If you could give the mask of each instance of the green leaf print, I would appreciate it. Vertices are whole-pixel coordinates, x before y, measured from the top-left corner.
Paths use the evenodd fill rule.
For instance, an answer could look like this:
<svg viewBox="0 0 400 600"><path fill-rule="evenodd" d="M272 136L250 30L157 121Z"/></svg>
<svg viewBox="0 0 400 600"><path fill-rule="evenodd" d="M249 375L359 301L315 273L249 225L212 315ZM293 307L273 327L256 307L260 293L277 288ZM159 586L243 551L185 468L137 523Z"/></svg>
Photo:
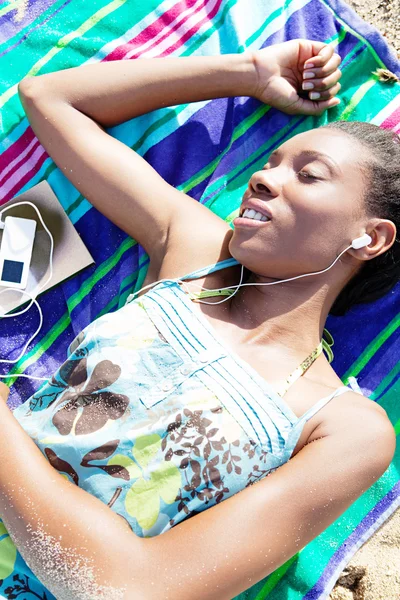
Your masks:
<svg viewBox="0 0 400 600"><path fill-rule="evenodd" d="M6 529L4 523L0 520L0 580L4 580L13 572L17 555L17 550Z"/></svg>
<svg viewBox="0 0 400 600"><path fill-rule="evenodd" d="M130 479L138 479L141 475L141 470L134 461L125 455L117 454L109 460L107 464L110 465L122 466L128 471Z"/></svg>
<svg viewBox="0 0 400 600"><path fill-rule="evenodd" d="M161 439L159 435L155 434L144 436L137 438L132 451L134 457L139 464L142 468L146 468L150 462L158 453L160 449L161 445Z"/></svg>
<svg viewBox="0 0 400 600"><path fill-rule="evenodd" d="M173 463L158 459L155 467L146 473L151 462L155 459L161 448L161 438L157 433L137 438L132 450L133 455L141 469L141 475L135 482L126 495L125 506L128 513L137 519L139 525L145 530L149 529L156 523L160 510L160 498L169 505L175 501L181 485L181 472ZM129 457L117 456L113 459L121 465L121 459L125 458L124 466L134 475L133 461L128 464Z"/></svg>

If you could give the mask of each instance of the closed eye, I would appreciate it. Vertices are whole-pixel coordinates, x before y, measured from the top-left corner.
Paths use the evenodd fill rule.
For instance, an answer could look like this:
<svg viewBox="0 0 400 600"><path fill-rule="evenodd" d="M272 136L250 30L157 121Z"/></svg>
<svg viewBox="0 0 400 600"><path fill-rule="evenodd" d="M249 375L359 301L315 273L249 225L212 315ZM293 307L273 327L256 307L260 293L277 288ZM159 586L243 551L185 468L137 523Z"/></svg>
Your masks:
<svg viewBox="0 0 400 600"><path fill-rule="evenodd" d="M317 181L319 178L305 171L301 171L298 174L301 178L306 179L312 181Z"/></svg>

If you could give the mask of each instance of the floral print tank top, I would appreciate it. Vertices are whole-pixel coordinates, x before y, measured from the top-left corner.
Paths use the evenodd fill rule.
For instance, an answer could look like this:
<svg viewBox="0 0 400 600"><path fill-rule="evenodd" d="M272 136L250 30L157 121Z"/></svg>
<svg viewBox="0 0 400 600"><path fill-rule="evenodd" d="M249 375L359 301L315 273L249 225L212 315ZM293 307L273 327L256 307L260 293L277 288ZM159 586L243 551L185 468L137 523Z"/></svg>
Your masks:
<svg viewBox="0 0 400 600"><path fill-rule="evenodd" d="M350 390L344 386L322 399L300 418L259 374L220 342L207 320L192 309L192 302L176 280L163 280L147 292L115 312L100 317L82 331L70 346L68 357L52 378L21 406L15 410L15 416L55 469L72 482L100 499L128 522L134 533L140 536L153 536L163 533L183 520L220 502L265 477L289 460L306 422L333 397ZM0 597L49 600L54 598L35 577L14 547L4 527L0 521ZM237 263L236 259L229 259L189 274L184 278L194 278Z"/></svg>

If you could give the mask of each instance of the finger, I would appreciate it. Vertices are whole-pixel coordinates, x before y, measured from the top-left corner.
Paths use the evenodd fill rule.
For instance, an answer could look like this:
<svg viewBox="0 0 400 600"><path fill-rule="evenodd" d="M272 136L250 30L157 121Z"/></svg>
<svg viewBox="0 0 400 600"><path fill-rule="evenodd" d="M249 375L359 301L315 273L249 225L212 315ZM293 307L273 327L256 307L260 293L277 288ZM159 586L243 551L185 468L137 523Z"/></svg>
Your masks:
<svg viewBox="0 0 400 600"><path fill-rule="evenodd" d="M297 106L295 112L298 114L302 114L315 116L319 116L323 114L325 110L333 108L340 104L340 99L336 97L320 101L302 100L302 103Z"/></svg>
<svg viewBox="0 0 400 600"><path fill-rule="evenodd" d="M311 90L323 92L333 87L340 79L342 75L341 71L337 70L332 74L322 79L307 79L303 81L302 85L302 89L307 91Z"/></svg>
<svg viewBox="0 0 400 600"><path fill-rule="evenodd" d="M340 83L336 83L335 85L328 89L324 91L319 92L313 91L310 92L309 95L310 100L318 100L316 101L325 100L331 98L332 98L340 91L341 87Z"/></svg>
<svg viewBox="0 0 400 600"><path fill-rule="evenodd" d="M311 78L310 73L312 73L314 78L321 78L329 75L335 72L338 68L341 62L341 58L339 54L334 53L330 60L324 65L320 67L315 66L311 68L309 67L303 71L303 78L308 79L306 78Z"/></svg>
<svg viewBox="0 0 400 600"><path fill-rule="evenodd" d="M334 53L334 47L330 44L325 44L319 51L316 55L306 60L304 64L304 69L311 68L321 68L330 60Z"/></svg>

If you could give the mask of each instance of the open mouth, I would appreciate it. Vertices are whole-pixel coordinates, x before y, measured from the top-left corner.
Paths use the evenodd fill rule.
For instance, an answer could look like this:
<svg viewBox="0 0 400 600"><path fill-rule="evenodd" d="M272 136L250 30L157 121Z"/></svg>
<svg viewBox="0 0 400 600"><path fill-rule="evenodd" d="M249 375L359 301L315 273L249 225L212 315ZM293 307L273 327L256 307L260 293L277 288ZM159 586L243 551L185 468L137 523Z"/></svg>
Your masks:
<svg viewBox="0 0 400 600"><path fill-rule="evenodd" d="M263 222L270 221L271 219L265 215L252 209L245 208L239 215L239 217L252 220L254 221L258 221Z"/></svg>

